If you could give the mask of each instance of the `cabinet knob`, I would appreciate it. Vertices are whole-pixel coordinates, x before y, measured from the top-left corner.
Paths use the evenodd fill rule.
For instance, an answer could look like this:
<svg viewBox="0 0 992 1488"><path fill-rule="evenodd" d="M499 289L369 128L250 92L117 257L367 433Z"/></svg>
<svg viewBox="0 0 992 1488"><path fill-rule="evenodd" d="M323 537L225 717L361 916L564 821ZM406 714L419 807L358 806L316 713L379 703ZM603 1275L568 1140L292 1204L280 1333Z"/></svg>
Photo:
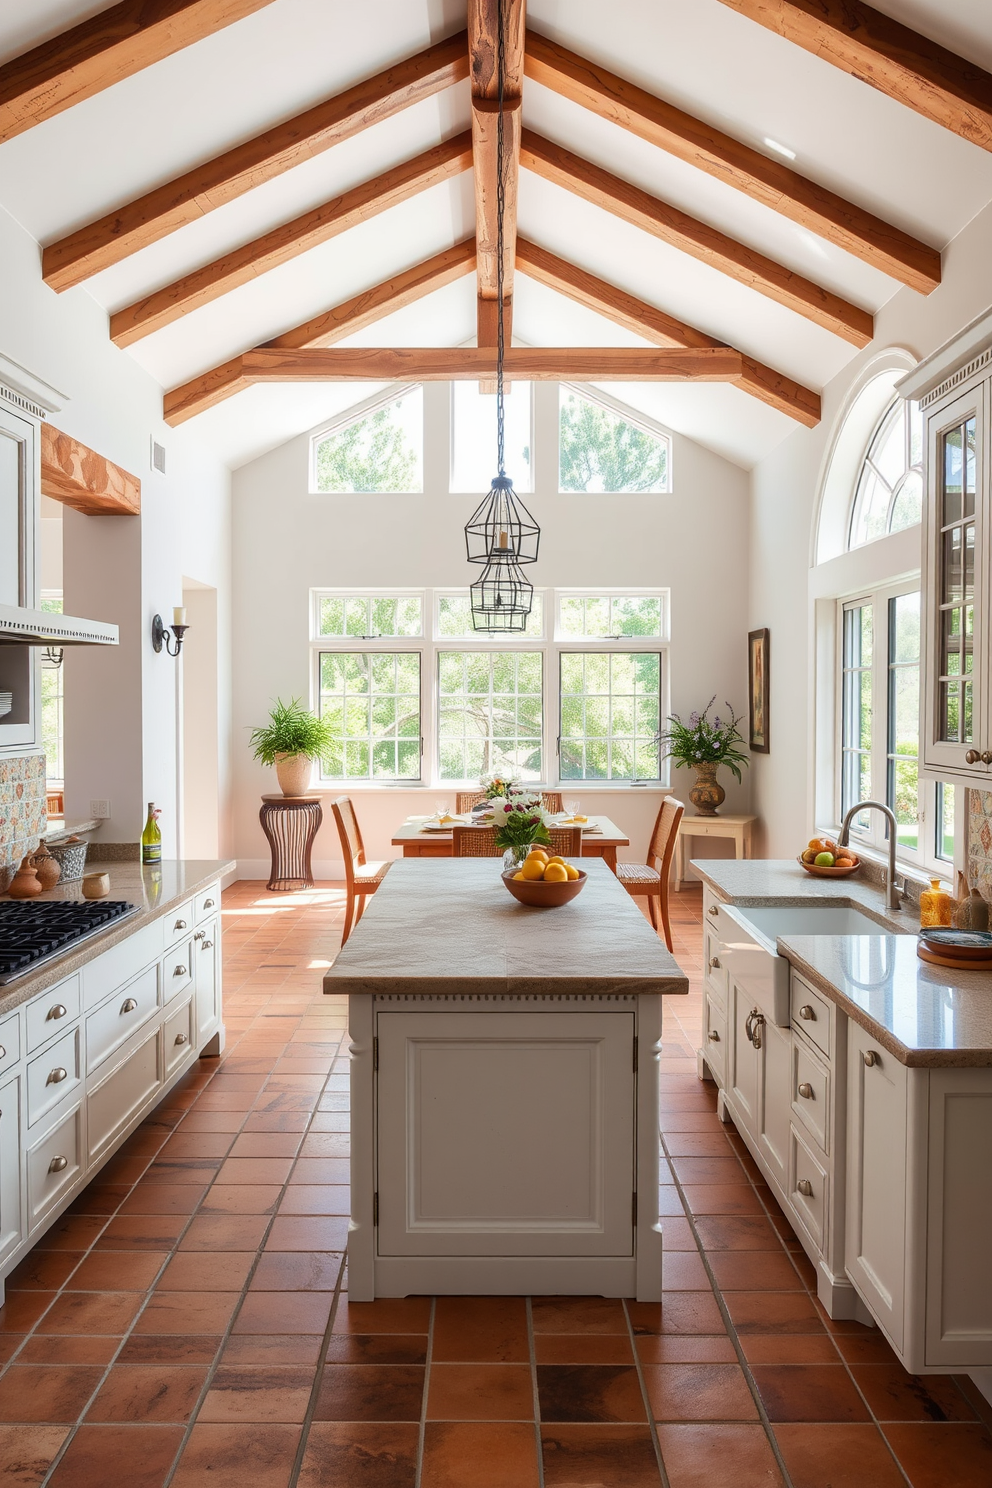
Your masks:
<svg viewBox="0 0 992 1488"><path fill-rule="evenodd" d="M992 751L984 751L981 755L981 762L987 765L992 764Z"/></svg>
<svg viewBox="0 0 992 1488"><path fill-rule="evenodd" d="M807 1082L801 1082L798 1087L798 1092L801 1097L805 1099L814 1099L814 1094L813 1087Z"/></svg>
<svg viewBox="0 0 992 1488"><path fill-rule="evenodd" d="M709 1040L715 1042L719 1042L719 1033L715 1030L711 1030L708 1035Z"/></svg>
<svg viewBox="0 0 992 1488"><path fill-rule="evenodd" d="M208 939L203 942L201 949L206 950L212 948L214 944L213 941Z"/></svg>
<svg viewBox="0 0 992 1488"><path fill-rule="evenodd" d="M708 910L709 916L717 917L719 912L719 907L716 905L711 905Z"/></svg>
<svg viewBox="0 0 992 1488"><path fill-rule="evenodd" d="M60 1083L66 1079L68 1075L68 1071L63 1067L57 1067L50 1072L47 1078L46 1084L55 1084Z"/></svg>
<svg viewBox="0 0 992 1488"><path fill-rule="evenodd" d="M965 755L965 762L968 764L975 764L980 762L982 757L980 751L973 749L969 749Z"/></svg>
<svg viewBox="0 0 992 1488"><path fill-rule="evenodd" d="M718 969L721 967L721 963L718 957L715 956L710 959L709 966L713 969Z"/></svg>
<svg viewBox="0 0 992 1488"><path fill-rule="evenodd" d="M870 1068L880 1064L880 1058L876 1051L869 1049L863 1053L863 1059L865 1066Z"/></svg>
<svg viewBox="0 0 992 1488"><path fill-rule="evenodd" d="M797 1183L797 1189L799 1193L806 1197L812 1197L813 1193L813 1187L811 1182L807 1179L800 1179Z"/></svg>
<svg viewBox="0 0 992 1488"><path fill-rule="evenodd" d="M127 1014L134 1011L138 1005L135 999L128 997L121 1006L120 1013L122 1015Z"/></svg>
<svg viewBox="0 0 992 1488"><path fill-rule="evenodd" d="M174 977L187 975L188 970L186 966L182 965L178 965L174 968L173 975Z"/></svg>
<svg viewBox="0 0 992 1488"><path fill-rule="evenodd" d="M180 1033L176 1035L174 1043L177 1045L183 1045L189 1042L188 1034Z"/></svg>
<svg viewBox="0 0 992 1488"><path fill-rule="evenodd" d="M48 1012L46 1016L46 1021L51 1020L57 1020L67 1015L67 1010L65 1006L61 1004L56 1004Z"/></svg>
<svg viewBox="0 0 992 1488"><path fill-rule="evenodd" d="M214 907L215 902L212 898L208 898L208 899L204 901L204 909L209 909Z"/></svg>
<svg viewBox="0 0 992 1488"><path fill-rule="evenodd" d="M174 929L179 930L187 928L187 922L182 919L178 919L174 925Z"/></svg>
<svg viewBox="0 0 992 1488"><path fill-rule="evenodd" d="M66 1156L59 1155L53 1157L50 1162L48 1170L50 1174L60 1172L67 1168L68 1164L68 1160Z"/></svg>
<svg viewBox="0 0 992 1488"><path fill-rule="evenodd" d="M202 930L198 930L198 931L194 933L194 941L202 941L206 936L206 932Z"/></svg>
<svg viewBox="0 0 992 1488"><path fill-rule="evenodd" d="M807 1004L799 1008L799 1017L806 1021L816 1021L816 1013L813 1007Z"/></svg>

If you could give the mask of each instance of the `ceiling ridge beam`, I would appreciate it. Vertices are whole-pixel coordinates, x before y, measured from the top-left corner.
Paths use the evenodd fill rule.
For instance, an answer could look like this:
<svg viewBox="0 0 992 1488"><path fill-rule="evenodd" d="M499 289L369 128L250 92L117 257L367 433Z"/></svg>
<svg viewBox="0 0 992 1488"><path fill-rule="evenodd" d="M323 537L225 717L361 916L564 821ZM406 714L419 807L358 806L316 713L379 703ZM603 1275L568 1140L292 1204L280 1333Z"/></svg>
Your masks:
<svg viewBox="0 0 992 1488"><path fill-rule="evenodd" d="M992 73L859 0L722 0L723 4L763 26L950 131L987 150L992 150Z"/></svg>
<svg viewBox="0 0 992 1488"><path fill-rule="evenodd" d="M496 349L469 347L441 348L347 348L288 350L261 347L241 355L241 373L251 382L372 381L476 381L496 371ZM730 347L709 348L652 348L510 347L505 352L506 376L529 380L570 381L608 381L613 380L737 382L744 371L742 355Z"/></svg>
<svg viewBox="0 0 992 1488"><path fill-rule="evenodd" d="M536 133L525 128L521 144L521 165L571 192L787 307L859 348L868 344L873 334L873 315L763 254Z"/></svg>
<svg viewBox="0 0 992 1488"><path fill-rule="evenodd" d="M119 347L127 346L226 293L425 190L468 169L472 165L471 133L467 131L397 166L208 263L110 316L110 337Z"/></svg>
<svg viewBox="0 0 992 1488"><path fill-rule="evenodd" d="M941 281L941 253L798 172L585 58L528 28L526 58L527 77L725 183L921 293L930 293Z"/></svg>
<svg viewBox="0 0 992 1488"><path fill-rule="evenodd" d="M474 271L476 263L474 236L364 291L263 344L263 348L289 351L315 347L326 347ZM164 419L170 426L178 425L235 395L251 384L252 379L243 372L243 353L165 393L163 401Z"/></svg>
<svg viewBox="0 0 992 1488"><path fill-rule="evenodd" d="M517 267L532 278L631 331L661 345L717 349L724 344L674 319L655 307L525 239L517 238ZM821 399L818 393L756 360L742 354L742 366L737 385L769 406L809 427L814 427L821 418Z"/></svg>
<svg viewBox="0 0 992 1488"><path fill-rule="evenodd" d="M43 42L0 66L0 142L10 139L137 72L270 4L272 0L125 0Z"/></svg>
<svg viewBox="0 0 992 1488"><path fill-rule="evenodd" d="M212 211L379 122L468 77L467 34L463 31L256 135L47 246L43 252L43 278L50 287L61 293Z"/></svg>

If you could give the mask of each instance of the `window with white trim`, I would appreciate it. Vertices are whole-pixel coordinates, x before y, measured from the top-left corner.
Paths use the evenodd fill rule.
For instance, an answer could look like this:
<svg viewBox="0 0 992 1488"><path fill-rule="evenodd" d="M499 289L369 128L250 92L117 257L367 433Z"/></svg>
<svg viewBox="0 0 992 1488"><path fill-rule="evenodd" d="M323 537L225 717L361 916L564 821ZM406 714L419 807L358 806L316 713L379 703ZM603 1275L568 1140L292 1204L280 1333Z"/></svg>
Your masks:
<svg viewBox="0 0 992 1488"><path fill-rule="evenodd" d="M922 417L917 403L897 398L886 410L871 436L855 489L852 506L848 546L854 548L920 523L922 519L923 476L922 467Z"/></svg>
<svg viewBox="0 0 992 1488"><path fill-rule="evenodd" d="M311 492L318 493L419 493L423 491L424 410L422 385L414 385L370 398L339 416L311 439Z"/></svg>
<svg viewBox="0 0 992 1488"><path fill-rule="evenodd" d="M496 393L481 393L477 382L453 381L451 385L451 465L450 490L457 493L482 494L488 491L495 473L494 461L497 445ZM505 465L516 492L526 494L534 491L533 462L533 400L531 383L515 381L507 390L504 403Z"/></svg>
<svg viewBox="0 0 992 1488"><path fill-rule="evenodd" d="M605 395L561 383L559 387L559 487L561 492L610 493L668 493L671 489L671 439L647 417L639 418L628 407Z"/></svg>

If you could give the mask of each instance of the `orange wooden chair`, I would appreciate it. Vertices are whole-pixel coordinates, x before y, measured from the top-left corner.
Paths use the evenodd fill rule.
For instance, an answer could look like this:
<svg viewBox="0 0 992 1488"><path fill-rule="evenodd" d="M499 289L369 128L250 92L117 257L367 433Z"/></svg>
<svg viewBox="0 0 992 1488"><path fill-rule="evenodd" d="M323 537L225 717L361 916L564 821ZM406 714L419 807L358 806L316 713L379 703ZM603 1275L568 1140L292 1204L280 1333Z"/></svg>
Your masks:
<svg viewBox="0 0 992 1488"><path fill-rule="evenodd" d="M670 952L673 948L669 912L669 889L672 860L677 842L679 826L684 812L684 805L672 797L665 797L660 808L649 844L647 865L619 862L616 871L617 877L631 895L647 895L650 917L655 930L659 929L659 909L666 943Z"/></svg>
<svg viewBox="0 0 992 1488"><path fill-rule="evenodd" d="M344 862L347 891L346 911L341 943L343 947L363 913L367 899L379 887L391 865L390 861L367 862L362 836L350 797L341 797L332 801L331 806L338 829Z"/></svg>

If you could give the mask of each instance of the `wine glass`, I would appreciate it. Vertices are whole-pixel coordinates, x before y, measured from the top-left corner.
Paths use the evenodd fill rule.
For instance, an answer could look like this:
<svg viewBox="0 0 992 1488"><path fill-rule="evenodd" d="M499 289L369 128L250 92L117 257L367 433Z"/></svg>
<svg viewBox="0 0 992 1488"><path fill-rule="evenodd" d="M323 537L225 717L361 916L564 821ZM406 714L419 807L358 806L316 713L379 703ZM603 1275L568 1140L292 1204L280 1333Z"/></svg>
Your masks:
<svg viewBox="0 0 992 1488"><path fill-rule="evenodd" d="M445 798L435 799L435 809L439 822L448 814L450 802Z"/></svg>
<svg viewBox="0 0 992 1488"><path fill-rule="evenodd" d="M580 806L580 801L575 798L570 798L564 801L565 810L569 819L572 820L579 814Z"/></svg>

